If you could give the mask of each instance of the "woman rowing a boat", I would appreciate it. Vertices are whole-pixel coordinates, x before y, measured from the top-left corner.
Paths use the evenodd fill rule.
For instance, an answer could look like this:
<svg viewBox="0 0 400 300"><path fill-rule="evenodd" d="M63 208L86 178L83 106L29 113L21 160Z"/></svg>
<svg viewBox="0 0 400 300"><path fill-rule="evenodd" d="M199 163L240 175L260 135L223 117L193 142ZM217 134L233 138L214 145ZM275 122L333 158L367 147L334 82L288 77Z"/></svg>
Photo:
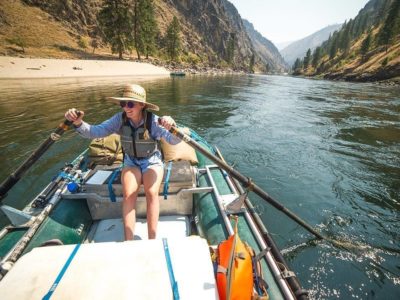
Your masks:
<svg viewBox="0 0 400 300"><path fill-rule="evenodd" d="M116 132L121 136L121 142L124 154L124 160L121 178L123 191L122 213L123 217L125 240L133 240L136 215L136 201L141 183L143 183L146 197L147 207L148 239L156 238L157 225L159 216L159 200L158 195L163 175L163 163L158 141L162 138L170 144L176 144L181 141L168 131L176 122L169 116L159 117L147 110L159 111L159 107L146 101L146 92L144 88L138 85L131 84L125 86L122 97L109 97L108 99L120 105L123 110L99 125L91 125L83 121L84 111L79 113L73 108L68 110L65 114L66 119L72 121L77 132L84 137L92 139L105 137Z"/></svg>

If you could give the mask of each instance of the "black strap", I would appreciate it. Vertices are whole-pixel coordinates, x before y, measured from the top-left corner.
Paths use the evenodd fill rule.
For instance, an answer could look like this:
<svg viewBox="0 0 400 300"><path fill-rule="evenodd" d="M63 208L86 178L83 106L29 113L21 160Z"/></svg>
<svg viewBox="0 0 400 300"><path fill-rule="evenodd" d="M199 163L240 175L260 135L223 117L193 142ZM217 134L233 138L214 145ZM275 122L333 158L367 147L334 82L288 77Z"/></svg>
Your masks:
<svg viewBox="0 0 400 300"><path fill-rule="evenodd" d="M149 133L150 137L151 135L152 124L153 118L153 113L148 111L144 111L146 112L145 121L145 129L147 129Z"/></svg>
<svg viewBox="0 0 400 300"><path fill-rule="evenodd" d="M126 115L126 114L125 110L122 114L122 122L123 120L122 125L129 125L127 123L128 119Z"/></svg>
<svg viewBox="0 0 400 300"><path fill-rule="evenodd" d="M262 257L266 255L266 253L270 251L271 249L270 247L266 247L255 256L256 261L259 261Z"/></svg>
<svg viewBox="0 0 400 300"><path fill-rule="evenodd" d="M265 280L261 277L261 274L258 278L259 283L258 281L258 283L260 288L263 290L267 291L269 287L269 286Z"/></svg>
<svg viewBox="0 0 400 300"><path fill-rule="evenodd" d="M266 254L268 252L272 249L268 247L266 247L256 255L255 254L252 258L254 277L254 281L257 286L256 287L257 292L261 295L268 292L267 291L269 287L266 281L264 280L261 268L261 264L260 261Z"/></svg>
<svg viewBox="0 0 400 300"><path fill-rule="evenodd" d="M131 129L131 137L133 145L134 155L136 157L137 157L136 140L136 130L129 120L127 119L129 118L126 118L126 122L125 125L128 125Z"/></svg>

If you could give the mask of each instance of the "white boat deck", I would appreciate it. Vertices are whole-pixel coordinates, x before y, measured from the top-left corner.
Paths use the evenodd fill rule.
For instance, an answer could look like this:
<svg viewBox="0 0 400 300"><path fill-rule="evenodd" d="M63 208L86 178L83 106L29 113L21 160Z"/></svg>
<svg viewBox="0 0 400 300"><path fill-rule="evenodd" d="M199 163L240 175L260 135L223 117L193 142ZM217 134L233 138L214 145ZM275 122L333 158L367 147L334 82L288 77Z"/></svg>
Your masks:
<svg viewBox="0 0 400 300"><path fill-rule="evenodd" d="M92 243L77 245L52 246L35 248L20 259L0 283L0 294L2 300L39 299L141 299L177 299L173 292L178 293L179 299L218 299L218 294L208 246L206 240L196 237L186 237L182 238L169 238L165 240L142 240L126 242Z"/></svg>

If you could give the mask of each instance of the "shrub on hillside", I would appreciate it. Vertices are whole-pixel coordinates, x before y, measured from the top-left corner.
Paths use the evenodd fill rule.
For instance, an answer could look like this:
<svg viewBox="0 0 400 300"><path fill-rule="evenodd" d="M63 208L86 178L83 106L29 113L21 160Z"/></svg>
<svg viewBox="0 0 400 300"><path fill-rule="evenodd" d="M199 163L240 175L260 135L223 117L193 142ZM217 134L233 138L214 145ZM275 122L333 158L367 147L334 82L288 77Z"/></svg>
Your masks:
<svg viewBox="0 0 400 300"><path fill-rule="evenodd" d="M54 44L54 47L58 48L59 50L69 52L73 52L77 51L77 50L71 47L66 45Z"/></svg>
<svg viewBox="0 0 400 300"><path fill-rule="evenodd" d="M193 53L189 52L190 53L186 53L188 54L184 56L183 55L182 60L190 64L196 65L200 63L201 61L200 57L197 55Z"/></svg>
<svg viewBox="0 0 400 300"><path fill-rule="evenodd" d="M11 44L15 45L21 48L23 53L25 53L26 42L23 38L19 36L17 36L7 39L7 42Z"/></svg>
<svg viewBox="0 0 400 300"><path fill-rule="evenodd" d="M81 49L85 49L88 48L88 42L86 38L80 36L78 40L78 45Z"/></svg>

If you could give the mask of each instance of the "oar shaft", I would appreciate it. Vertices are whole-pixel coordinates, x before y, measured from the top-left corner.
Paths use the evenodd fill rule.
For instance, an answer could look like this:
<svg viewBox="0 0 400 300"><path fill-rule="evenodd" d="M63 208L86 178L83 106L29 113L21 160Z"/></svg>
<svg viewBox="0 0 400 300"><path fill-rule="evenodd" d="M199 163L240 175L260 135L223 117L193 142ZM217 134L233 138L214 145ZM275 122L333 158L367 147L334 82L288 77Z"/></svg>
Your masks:
<svg viewBox="0 0 400 300"><path fill-rule="evenodd" d="M281 211L307 230L319 239L324 239L324 237L303 220L291 211L282 205L270 196L258 186L249 178L243 175L220 159L208 151L195 141L175 127L170 128L170 132L178 137L197 150L217 165L223 169L230 175L241 183L250 190L254 191L260 197L265 200L272 205L277 209Z"/></svg>
<svg viewBox="0 0 400 300"><path fill-rule="evenodd" d="M73 122L66 120L58 126L54 132L50 134L50 135L22 164L8 177L1 183L0 188L0 201L5 197L7 193L20 179L25 172L40 158L55 141L59 139L59 138L68 128Z"/></svg>

